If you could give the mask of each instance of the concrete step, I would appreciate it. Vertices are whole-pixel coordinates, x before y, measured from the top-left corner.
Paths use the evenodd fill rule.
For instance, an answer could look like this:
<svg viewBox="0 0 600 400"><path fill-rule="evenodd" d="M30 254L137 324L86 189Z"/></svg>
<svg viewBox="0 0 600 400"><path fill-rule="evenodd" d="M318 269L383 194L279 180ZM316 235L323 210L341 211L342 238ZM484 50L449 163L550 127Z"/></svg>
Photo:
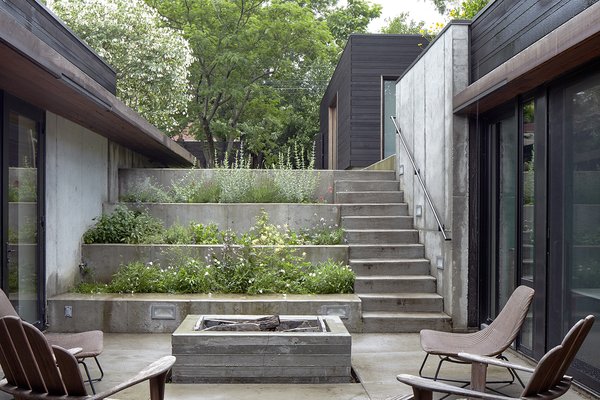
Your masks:
<svg viewBox="0 0 600 400"><path fill-rule="evenodd" d="M382 311L393 312L443 312L443 298L436 293L374 293L372 294L358 294L362 302L361 304L363 312L373 312Z"/></svg>
<svg viewBox="0 0 600 400"><path fill-rule="evenodd" d="M375 259L351 259L349 262L350 267L357 275L364 276L400 275L426 275L430 273L430 261L426 259L391 259L387 260Z"/></svg>
<svg viewBox="0 0 600 400"><path fill-rule="evenodd" d="M334 173L334 181L345 180L395 180L396 176L394 171L380 171L358 170L335 170Z"/></svg>
<svg viewBox="0 0 600 400"><path fill-rule="evenodd" d="M335 192L335 204L356 203L374 203L378 204L383 203L402 203L404 200L404 194L400 191L355 191L351 192Z"/></svg>
<svg viewBox="0 0 600 400"><path fill-rule="evenodd" d="M368 191L399 191L399 182L394 180L341 180L339 181L335 181L334 186L336 192Z"/></svg>
<svg viewBox="0 0 600 400"><path fill-rule="evenodd" d="M403 244L418 243L419 238L418 231L413 229L386 229L388 230L380 229L362 229L358 230L344 230L344 236L346 243L353 244L353 243L362 244L388 244L401 243Z"/></svg>
<svg viewBox="0 0 600 400"><path fill-rule="evenodd" d="M424 246L421 244L388 244L384 245L368 244L363 245L355 244L351 244L349 247L349 259L405 259L424 258Z"/></svg>
<svg viewBox="0 0 600 400"><path fill-rule="evenodd" d="M341 217L350 216L408 216L408 207L406 203L370 204L361 203L363 204L341 204Z"/></svg>
<svg viewBox="0 0 600 400"><path fill-rule="evenodd" d="M413 217L409 216L347 216L342 218L342 227L346 229L413 229Z"/></svg>
<svg viewBox="0 0 600 400"><path fill-rule="evenodd" d="M381 312L363 312L363 333L411 333L418 332L423 329L430 329L448 331L451 329L451 319L447 314L438 312Z"/></svg>
<svg viewBox="0 0 600 400"><path fill-rule="evenodd" d="M399 276L357 276L355 281L354 288L355 294L374 293L435 293L436 289L436 281L434 277L429 275L401 275Z"/></svg>

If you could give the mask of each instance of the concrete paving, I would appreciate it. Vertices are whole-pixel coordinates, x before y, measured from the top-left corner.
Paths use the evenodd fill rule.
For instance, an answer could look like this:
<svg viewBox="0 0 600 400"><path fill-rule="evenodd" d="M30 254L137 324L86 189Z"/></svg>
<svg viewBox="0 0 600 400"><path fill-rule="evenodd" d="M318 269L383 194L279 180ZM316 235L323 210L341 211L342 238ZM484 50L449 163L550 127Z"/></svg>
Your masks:
<svg viewBox="0 0 600 400"><path fill-rule="evenodd" d="M360 400L392 400L411 392L410 388L396 381L396 375L402 373L417 374L424 355L420 347L418 334L353 334L352 361L354 369L361 383L339 384L304 384L298 385L276 384L167 384L165 399L170 400L193 400L258 399L265 400L286 398L286 400L305 399ZM147 364L160 357L171 353L170 334L105 334L105 349L100 359L106 373L105 378L96 384L98 390L107 389L132 376ZM116 398L135 400L147 400L149 396L147 384L141 384L117 394ZM448 377L469 377L469 367L465 365L451 365L443 368ZM572 388L563 400L579 400L592 397ZM518 395L521 388L517 383L501 389L507 394ZM505 370L491 368L490 373L491 378L504 377ZM525 361L513 353L509 353L509 360L521 363ZM432 373L436 363L432 358L426 372ZM95 371L92 360L92 371Z"/></svg>

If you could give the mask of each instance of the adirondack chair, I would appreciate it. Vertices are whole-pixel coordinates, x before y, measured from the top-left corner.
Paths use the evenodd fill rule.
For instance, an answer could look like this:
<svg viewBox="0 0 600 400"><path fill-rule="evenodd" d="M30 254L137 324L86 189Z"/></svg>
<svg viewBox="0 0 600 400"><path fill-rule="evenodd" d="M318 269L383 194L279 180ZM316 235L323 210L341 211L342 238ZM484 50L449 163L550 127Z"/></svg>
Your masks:
<svg viewBox="0 0 600 400"><path fill-rule="evenodd" d="M433 392L450 394L472 398L477 398L491 400L511 400L511 397L490 393L484 393L485 388L487 365L493 365L528 372L532 374L529 381L519 397L521 399L552 399L562 396L570 388L572 377L565 375L594 322L594 316L590 315L576 323L566 335L561 344L553 348L546 353L535 368L531 368L509 363L494 357L485 357L459 352L458 357L472 364L471 390L436 381L425 378L403 374L397 376L397 380L413 387L413 395L416 400L431 400Z"/></svg>
<svg viewBox="0 0 600 400"><path fill-rule="evenodd" d="M460 383L467 386L470 381L444 378L440 378L439 373L444 362L454 362L463 363L467 362L458 358L458 353L465 352L481 356L494 357L507 361L502 354L511 344L515 339L525 319L534 295L534 290L525 286L519 286L515 290L498 316L488 327L473 333L458 333L424 330L420 331L420 344L426 354L419 371L419 376L429 379ZM437 355L440 359L434 376L424 376L423 371L429 355ZM510 380L493 381L487 383L499 383L508 384L513 383L515 378L524 386L516 371L509 367Z"/></svg>
<svg viewBox="0 0 600 400"><path fill-rule="evenodd" d="M87 394L77 360L70 351L57 346L50 346L44 335L37 328L15 316L7 316L0 319L0 365L6 376L0 383L0 390L12 395L16 400L64 400L103 399L138 383L149 380L151 400L163 400L165 387L166 376L175 361L175 356L166 356L151 364L140 372L134 377L108 390L91 396Z"/></svg>
<svg viewBox="0 0 600 400"><path fill-rule="evenodd" d="M99 381L104 377L104 372L97 357L103 352L103 332L98 330L93 330L76 333L45 333L47 339L50 345L54 345L68 349L73 348L78 348L81 350L75 356L77 360L84 368L87 377L86 382L90 384L91 391L95 393L93 382ZM0 290L0 318L6 316L19 316L4 291ZM93 358L98 368L100 374L97 378L92 378L86 362L87 358Z"/></svg>

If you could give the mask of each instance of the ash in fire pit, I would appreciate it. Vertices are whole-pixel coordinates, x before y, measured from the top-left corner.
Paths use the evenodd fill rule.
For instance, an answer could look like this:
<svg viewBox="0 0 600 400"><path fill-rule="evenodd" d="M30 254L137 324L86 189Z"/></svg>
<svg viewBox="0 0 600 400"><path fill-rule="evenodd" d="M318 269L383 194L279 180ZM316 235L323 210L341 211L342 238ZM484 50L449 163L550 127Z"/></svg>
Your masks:
<svg viewBox="0 0 600 400"><path fill-rule="evenodd" d="M194 331L259 331L282 332L325 332L326 328L321 319L291 319L281 320L278 315L269 316L254 319L240 320L234 320L207 318L204 316L199 319L194 327Z"/></svg>

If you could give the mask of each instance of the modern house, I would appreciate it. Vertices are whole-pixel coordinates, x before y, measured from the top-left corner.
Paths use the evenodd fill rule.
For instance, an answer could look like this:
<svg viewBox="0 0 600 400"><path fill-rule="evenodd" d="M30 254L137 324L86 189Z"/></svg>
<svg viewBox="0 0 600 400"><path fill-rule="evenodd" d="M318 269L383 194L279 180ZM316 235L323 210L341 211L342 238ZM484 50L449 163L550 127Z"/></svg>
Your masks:
<svg viewBox="0 0 600 400"><path fill-rule="evenodd" d="M374 35L354 34L350 36L321 102L320 109L320 130L316 143L316 167L327 169L349 169L365 167L395 153L395 134L391 121L382 117L395 111L395 81L422 51L428 42L420 35Z"/></svg>
<svg viewBox="0 0 600 400"><path fill-rule="evenodd" d="M383 111L382 120L394 114L408 152L398 139L396 169L428 260L432 260L430 273L437 278L437 290L444 298L444 310L452 317L453 329L479 328L495 318L516 286L528 285L537 291L530 313L516 343L516 350L536 360L560 341L571 325L586 314L600 314L600 5L597 1L554 0L493 0L471 21L452 21L406 70L396 70L396 112ZM578 354L571 372L578 383L600 393L600 326L595 326ZM353 118L339 113L338 163L324 162L324 167L346 168L363 165L352 159L353 149L361 149L363 137L350 135L344 126ZM409 152L423 178L424 188L413 173ZM439 226L425 194L429 195L440 219ZM328 107L332 104L328 91L323 102ZM359 109L360 95L353 97L353 104ZM322 125L330 120L322 108ZM329 87L335 87L338 78L335 74ZM443 239L441 229L450 240ZM383 124L373 130L383 130Z"/></svg>
<svg viewBox="0 0 600 400"><path fill-rule="evenodd" d="M144 166L185 166L194 163L193 156L115 98L115 72L42 5L34 0L7 0L0 3L0 128L2 139L1 168L2 240L1 287L9 293L21 316L29 321L44 325L46 298L70 288L79 272L80 243L83 232L93 223L92 219L102 213L102 203L116 200L118 168Z"/></svg>

